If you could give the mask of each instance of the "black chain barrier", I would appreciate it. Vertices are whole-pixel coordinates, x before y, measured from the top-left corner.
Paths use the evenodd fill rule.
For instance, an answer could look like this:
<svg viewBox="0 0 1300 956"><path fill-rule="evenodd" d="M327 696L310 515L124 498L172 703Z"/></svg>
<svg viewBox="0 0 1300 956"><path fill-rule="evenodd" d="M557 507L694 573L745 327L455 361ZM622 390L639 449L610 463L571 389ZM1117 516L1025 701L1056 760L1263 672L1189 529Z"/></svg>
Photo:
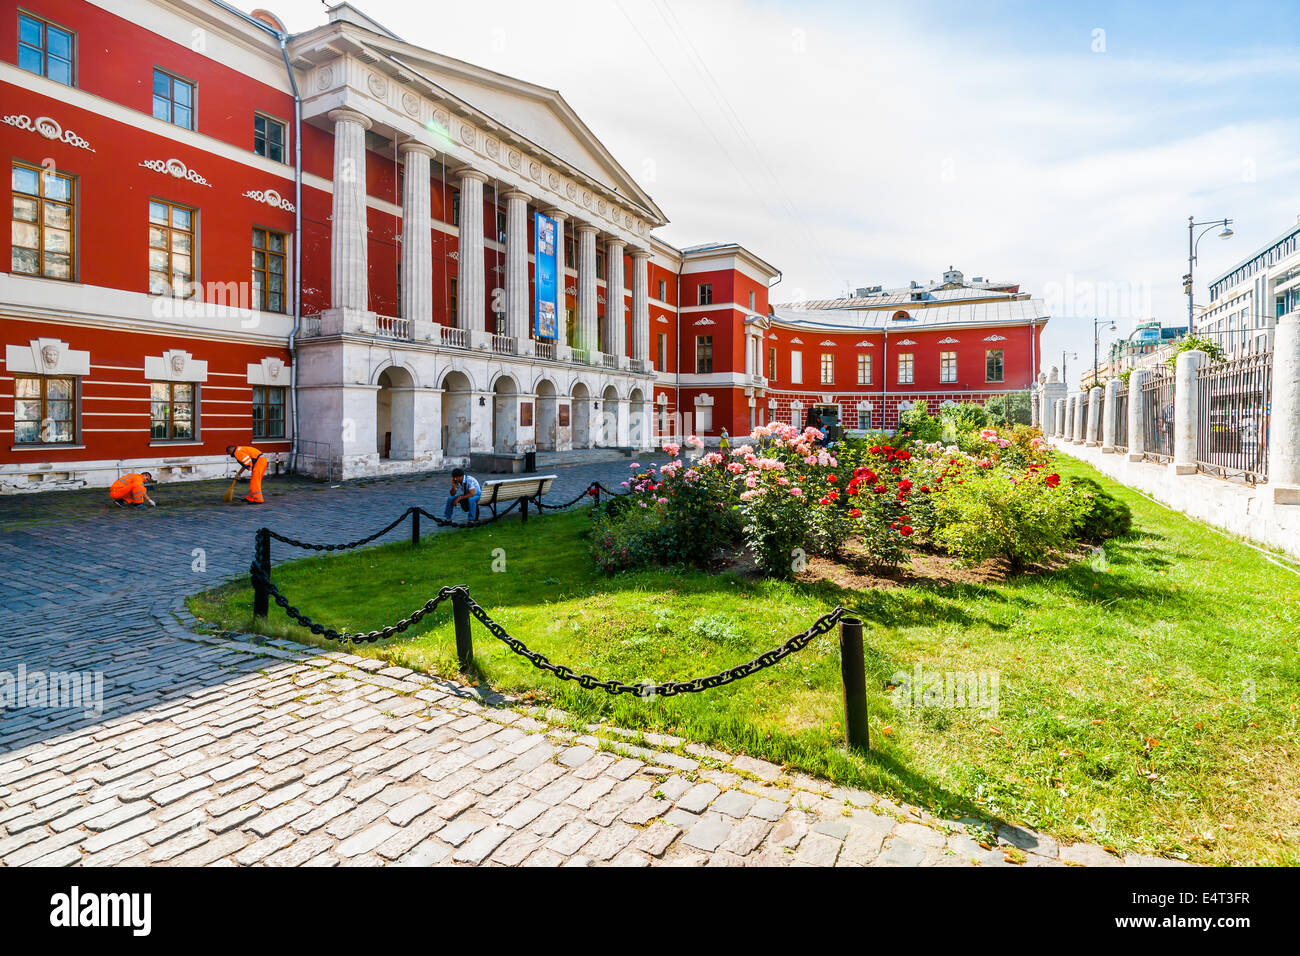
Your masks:
<svg viewBox="0 0 1300 956"><path fill-rule="evenodd" d="M685 681L672 681L661 683L626 684L615 680L602 680L590 674L576 674L569 666L555 664L539 652L530 650L523 642L511 636L474 601L463 585L450 590L461 593L470 613L492 634L504 643L515 653L527 659L537 668L551 673L562 680L574 681L585 689L601 689L612 695L631 694L646 698L701 692L737 681L774 665L787 656L805 648L813 639L832 630L846 612L839 606L818 618L807 630L795 635L782 644L761 654L748 662L718 673Z"/></svg>

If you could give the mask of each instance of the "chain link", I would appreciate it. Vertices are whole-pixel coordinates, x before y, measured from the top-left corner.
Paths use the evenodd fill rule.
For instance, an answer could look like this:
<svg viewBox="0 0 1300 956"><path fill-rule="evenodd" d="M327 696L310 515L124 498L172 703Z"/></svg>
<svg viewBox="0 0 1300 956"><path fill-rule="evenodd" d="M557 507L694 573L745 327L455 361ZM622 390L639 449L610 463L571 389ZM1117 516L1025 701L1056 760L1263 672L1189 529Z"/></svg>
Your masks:
<svg viewBox="0 0 1300 956"><path fill-rule="evenodd" d="M568 666L555 664L539 652L530 650L523 642L509 635L501 625L493 620L470 596L467 588L462 585L449 590L461 593L471 615L515 653L529 661L534 667L551 673L562 680L573 681L585 689L600 689L612 695L631 694L645 698L670 697L685 693L697 693L734 682L774 665L787 656L804 648L815 638L832 630L846 611L840 606L821 616L806 630L789 638L786 642L759 655L750 661L718 673L685 681L672 681L661 683L626 684L615 680L602 680L590 674L577 674Z"/></svg>

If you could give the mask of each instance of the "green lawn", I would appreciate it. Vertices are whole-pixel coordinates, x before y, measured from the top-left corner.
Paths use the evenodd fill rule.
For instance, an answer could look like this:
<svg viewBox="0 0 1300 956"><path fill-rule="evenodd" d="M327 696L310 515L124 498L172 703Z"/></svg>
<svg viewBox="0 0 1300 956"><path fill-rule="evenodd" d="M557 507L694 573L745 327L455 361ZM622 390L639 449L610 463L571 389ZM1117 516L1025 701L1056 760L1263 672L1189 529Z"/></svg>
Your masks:
<svg viewBox="0 0 1300 956"><path fill-rule="evenodd" d="M842 746L838 644L833 633L755 677L701 694L649 701L582 690L536 670L475 624L475 655L481 678L496 688L548 699L581 720L664 731L924 805L940 815L1012 822L1117 849L1220 863L1300 863L1300 790L1296 734L1300 700L1300 578L1250 549L1120 487L1081 463L1062 458L1062 474L1094 476L1134 508L1135 534L1105 547L1105 558L1000 583L928 585L850 592L827 581L788 584L690 572L647 572L608 578L597 573L587 553L585 512L439 534L414 549L405 543L276 566L276 584L305 614L340 629L369 630L406 616L444 584L467 584L476 600L513 635L559 664L626 681L685 679L730 667L802 630L823 612L841 603L865 618L873 752L859 755ZM893 706L889 677L919 664L928 672L997 672L997 715L971 709ZM403 636L356 652L447 676L457 670L449 605ZM218 626L318 642L276 608L254 629L248 580L191 599L194 612ZM298 554L276 543L277 562Z"/></svg>

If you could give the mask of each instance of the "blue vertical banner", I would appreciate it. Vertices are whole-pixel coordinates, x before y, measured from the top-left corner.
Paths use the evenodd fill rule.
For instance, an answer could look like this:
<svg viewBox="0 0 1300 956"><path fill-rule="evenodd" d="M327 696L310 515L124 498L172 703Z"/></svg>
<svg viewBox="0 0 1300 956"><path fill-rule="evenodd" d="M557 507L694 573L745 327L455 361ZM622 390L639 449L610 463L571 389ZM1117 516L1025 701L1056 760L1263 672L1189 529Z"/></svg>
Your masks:
<svg viewBox="0 0 1300 956"><path fill-rule="evenodd" d="M537 338L555 340L558 336L557 307L557 252L556 248L557 224L555 220L539 213L535 217L535 334Z"/></svg>

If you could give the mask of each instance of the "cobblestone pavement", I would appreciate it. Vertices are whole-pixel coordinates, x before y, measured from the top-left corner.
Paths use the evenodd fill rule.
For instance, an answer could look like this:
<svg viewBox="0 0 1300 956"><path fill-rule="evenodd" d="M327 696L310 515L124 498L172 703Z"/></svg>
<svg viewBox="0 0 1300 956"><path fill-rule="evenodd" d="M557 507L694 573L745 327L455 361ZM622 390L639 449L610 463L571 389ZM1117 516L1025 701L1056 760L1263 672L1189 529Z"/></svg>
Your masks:
<svg viewBox="0 0 1300 956"><path fill-rule="evenodd" d="M650 865L1129 865L1164 861L1116 858L1095 845L1067 845L1008 826L993 834L940 819L867 793L841 790L767 763L656 735L643 738L606 726L576 733L549 713L373 660L282 641L255 643L194 634L182 597L246 569L254 530L263 523L317 541L343 540L367 533L410 505L440 500L445 479L425 477L311 487L282 483L267 509L199 505L137 512L106 508L101 493L59 505L57 520L0 535L0 672L97 671L103 678L103 712L33 707L6 712L0 728L0 865L345 865L349 864ZM558 468L553 499L571 498L590 480L621 481L626 462ZM43 499L29 496L22 504L40 510Z"/></svg>

